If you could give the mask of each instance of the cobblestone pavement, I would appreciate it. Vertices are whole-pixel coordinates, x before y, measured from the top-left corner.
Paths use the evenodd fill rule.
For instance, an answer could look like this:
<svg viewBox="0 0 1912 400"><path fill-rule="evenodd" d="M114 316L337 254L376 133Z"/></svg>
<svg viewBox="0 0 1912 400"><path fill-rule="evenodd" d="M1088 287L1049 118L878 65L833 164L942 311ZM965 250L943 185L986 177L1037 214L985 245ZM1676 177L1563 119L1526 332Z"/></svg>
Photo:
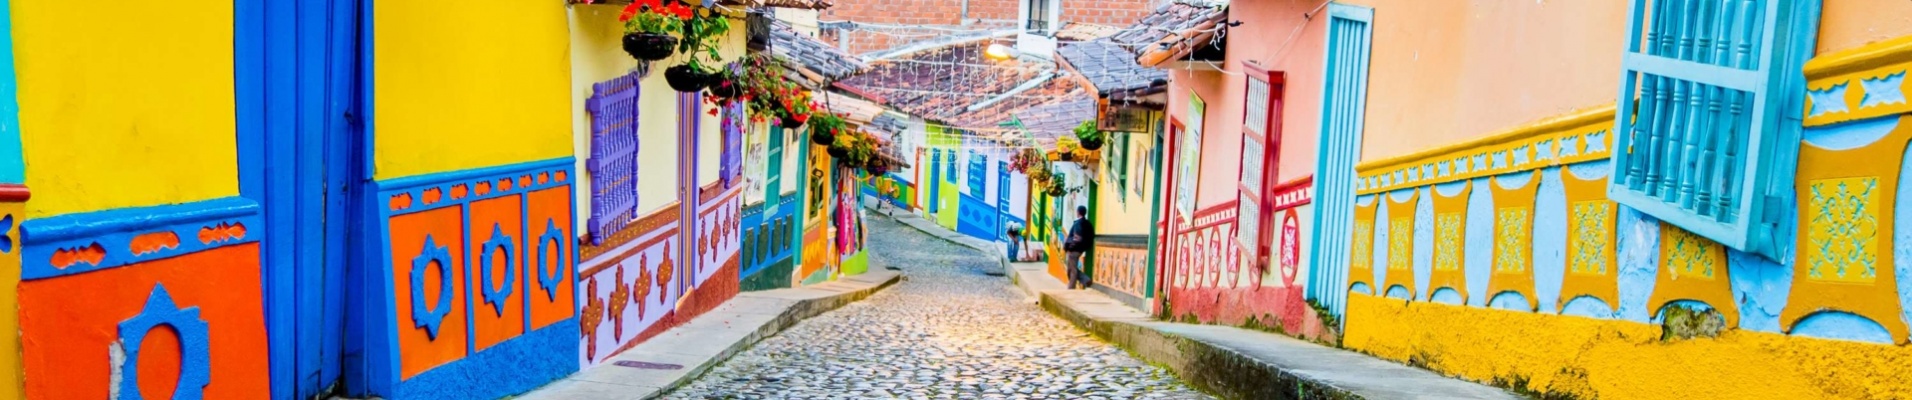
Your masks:
<svg viewBox="0 0 1912 400"><path fill-rule="evenodd" d="M967 399L1207 399L1163 369L1145 363L1032 305L1003 278L984 274L997 269L995 260L975 250L946 242L874 214L867 218L873 255L886 265L901 268L907 279L865 300L801 322L714 368L696 381L666 396L673 399L904 398Z"/></svg>

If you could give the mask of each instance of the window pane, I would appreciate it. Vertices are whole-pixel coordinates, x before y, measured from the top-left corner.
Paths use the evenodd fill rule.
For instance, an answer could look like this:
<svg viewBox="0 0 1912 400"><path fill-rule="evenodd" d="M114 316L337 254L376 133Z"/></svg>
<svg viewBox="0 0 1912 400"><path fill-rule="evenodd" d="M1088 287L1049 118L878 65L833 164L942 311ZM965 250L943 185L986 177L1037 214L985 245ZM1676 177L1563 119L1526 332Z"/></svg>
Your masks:
<svg viewBox="0 0 1912 400"><path fill-rule="evenodd" d="M1261 186L1264 164L1263 160L1264 152L1263 146L1260 142L1244 137L1242 147L1240 183L1244 190L1250 190L1254 193L1259 193L1262 188Z"/></svg>
<svg viewBox="0 0 1912 400"><path fill-rule="evenodd" d="M1269 85L1264 80L1250 78L1247 89L1245 107L1245 129L1260 134L1264 134L1268 124L1269 110Z"/></svg>

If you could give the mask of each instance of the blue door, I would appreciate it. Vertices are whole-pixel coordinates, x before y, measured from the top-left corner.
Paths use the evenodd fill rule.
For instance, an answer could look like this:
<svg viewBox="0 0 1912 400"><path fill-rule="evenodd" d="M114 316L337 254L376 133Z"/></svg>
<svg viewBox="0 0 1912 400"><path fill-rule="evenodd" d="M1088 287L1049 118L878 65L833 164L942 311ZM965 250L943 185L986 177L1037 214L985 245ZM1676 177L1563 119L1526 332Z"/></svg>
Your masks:
<svg viewBox="0 0 1912 400"><path fill-rule="evenodd" d="M1011 217L1010 210L1010 194L1011 190L1009 169L1007 161L998 161L996 168L997 174L997 199L996 203L998 214L996 231L1003 240L1008 240L1006 226Z"/></svg>
<svg viewBox="0 0 1912 400"><path fill-rule="evenodd" d="M929 195L928 199L925 203L929 213L934 214L940 212L940 189L942 181L940 175L942 170L941 165L943 161L942 153L942 149L931 149L932 158L929 170L929 178L926 182L927 192Z"/></svg>
<svg viewBox="0 0 1912 400"><path fill-rule="evenodd" d="M269 355L269 369L272 399L310 399L341 381L347 292L343 285L350 254L363 254L354 243L360 234L349 221L358 220L361 186L369 179L362 126L361 23L361 0L325 0L291 1L240 0L235 3L235 77L241 196L260 203L264 216L261 256Z"/></svg>

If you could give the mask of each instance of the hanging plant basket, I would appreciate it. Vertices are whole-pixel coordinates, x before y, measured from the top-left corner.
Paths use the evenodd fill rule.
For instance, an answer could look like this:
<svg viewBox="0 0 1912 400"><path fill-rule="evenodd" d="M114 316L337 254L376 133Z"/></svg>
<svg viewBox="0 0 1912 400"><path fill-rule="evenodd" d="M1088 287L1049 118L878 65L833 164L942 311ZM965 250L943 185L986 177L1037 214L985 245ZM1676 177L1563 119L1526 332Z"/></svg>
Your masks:
<svg viewBox="0 0 1912 400"><path fill-rule="evenodd" d="M1104 144L1104 140L1100 138L1097 138L1092 140L1086 139L1080 141L1080 145L1082 149L1093 151L1099 150Z"/></svg>
<svg viewBox="0 0 1912 400"><path fill-rule="evenodd" d="M804 125L804 120L791 116L782 116L779 122L780 126L786 129L795 129ZM823 144L827 145L827 143L819 143Z"/></svg>
<svg viewBox="0 0 1912 400"><path fill-rule="evenodd" d="M708 93L712 96L725 100L734 99L742 95L743 89L740 83L732 80L718 78L708 88Z"/></svg>
<svg viewBox="0 0 1912 400"><path fill-rule="evenodd" d="M866 163L865 170L874 176L880 176L886 174L888 171L888 163L878 160Z"/></svg>
<svg viewBox="0 0 1912 400"><path fill-rule="evenodd" d="M836 159L841 160L845 159L849 151L845 148L837 146L830 146L826 151L827 154Z"/></svg>
<svg viewBox="0 0 1912 400"><path fill-rule="evenodd" d="M655 61L664 59L673 55L679 41L676 37L664 34L654 33L626 33L622 38L622 48L635 59L647 61Z"/></svg>
<svg viewBox="0 0 1912 400"><path fill-rule="evenodd" d="M811 130L811 138L813 142L818 145L831 146L831 151L838 151L839 147L832 145L836 142L835 133L813 127ZM832 155L836 155L834 152Z"/></svg>
<svg viewBox="0 0 1912 400"><path fill-rule="evenodd" d="M1061 161L1075 161L1074 152L1059 152L1057 157Z"/></svg>
<svg viewBox="0 0 1912 400"><path fill-rule="evenodd" d="M703 89L709 82L708 74L698 70L687 64L667 68L664 72L666 80L670 87L679 92L696 92Z"/></svg>

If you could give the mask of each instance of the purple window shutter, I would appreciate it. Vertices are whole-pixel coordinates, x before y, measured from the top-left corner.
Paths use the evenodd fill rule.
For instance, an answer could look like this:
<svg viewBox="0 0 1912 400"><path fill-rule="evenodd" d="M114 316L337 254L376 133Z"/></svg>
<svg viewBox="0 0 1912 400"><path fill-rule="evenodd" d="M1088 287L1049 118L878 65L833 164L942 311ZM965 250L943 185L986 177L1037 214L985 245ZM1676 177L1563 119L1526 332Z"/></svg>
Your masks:
<svg viewBox="0 0 1912 400"><path fill-rule="evenodd" d="M586 166L592 177L591 216L587 228L594 244L602 244L604 239L634 219L638 202L639 101L639 76L628 75L593 85L593 94L587 101L586 106L591 118L591 147Z"/></svg>
<svg viewBox="0 0 1912 400"><path fill-rule="evenodd" d="M743 105L739 102L734 102L724 108L722 113L723 119L724 148L721 160L722 164L721 176L726 187L734 186L741 172L743 133L745 125Z"/></svg>

